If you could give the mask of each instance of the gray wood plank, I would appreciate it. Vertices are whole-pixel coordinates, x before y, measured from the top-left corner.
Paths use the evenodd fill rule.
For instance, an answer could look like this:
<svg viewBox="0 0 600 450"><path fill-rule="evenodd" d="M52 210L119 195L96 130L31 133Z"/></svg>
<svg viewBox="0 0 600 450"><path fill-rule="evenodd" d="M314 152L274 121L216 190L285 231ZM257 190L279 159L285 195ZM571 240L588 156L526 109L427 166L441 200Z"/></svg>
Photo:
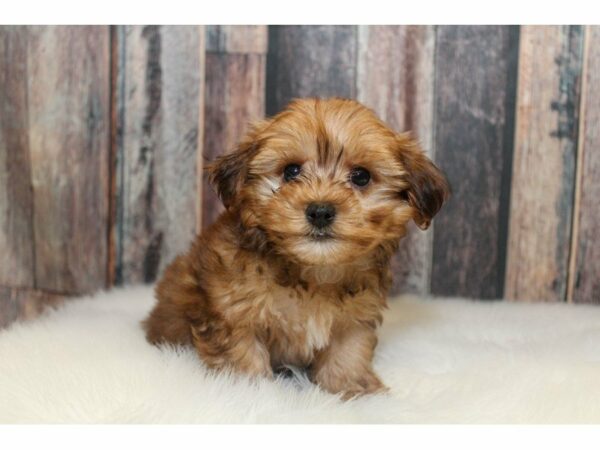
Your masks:
<svg viewBox="0 0 600 450"><path fill-rule="evenodd" d="M277 113L293 98L315 96L325 97L334 96L356 98L356 92L357 26L269 26L269 51L267 63L267 114L271 115Z"/></svg>
<svg viewBox="0 0 600 450"><path fill-rule="evenodd" d="M31 183L31 165L29 149L27 93L27 26L1 26L0 31L0 285L34 287L34 281L33 195Z"/></svg>
<svg viewBox="0 0 600 450"><path fill-rule="evenodd" d="M505 258L513 142L518 44L518 28L509 26L439 26L436 33L435 104L435 153L437 162L447 175L453 190L453 196L437 216L434 232L431 291L435 295L483 298L502 298L505 270Z"/></svg>
<svg viewBox="0 0 600 450"><path fill-rule="evenodd" d="M116 29L118 67L116 71L116 131L113 141L117 170L115 182L116 199L114 277L116 283L152 282L176 255L186 250L195 234L199 217L199 179L202 136L203 86L204 28L195 26L124 26Z"/></svg>

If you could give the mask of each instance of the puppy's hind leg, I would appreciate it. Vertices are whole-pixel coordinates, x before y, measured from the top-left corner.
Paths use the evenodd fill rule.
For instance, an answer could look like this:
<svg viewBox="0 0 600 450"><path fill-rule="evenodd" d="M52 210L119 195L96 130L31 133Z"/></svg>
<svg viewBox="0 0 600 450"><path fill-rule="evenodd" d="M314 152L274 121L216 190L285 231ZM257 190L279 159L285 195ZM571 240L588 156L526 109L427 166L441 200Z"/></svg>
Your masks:
<svg viewBox="0 0 600 450"><path fill-rule="evenodd" d="M146 333L146 340L152 344L157 345L163 343L168 343L178 345L182 345L191 344L192 338L189 321L184 318L176 305L167 302L163 303L158 303L147 318L141 323Z"/></svg>

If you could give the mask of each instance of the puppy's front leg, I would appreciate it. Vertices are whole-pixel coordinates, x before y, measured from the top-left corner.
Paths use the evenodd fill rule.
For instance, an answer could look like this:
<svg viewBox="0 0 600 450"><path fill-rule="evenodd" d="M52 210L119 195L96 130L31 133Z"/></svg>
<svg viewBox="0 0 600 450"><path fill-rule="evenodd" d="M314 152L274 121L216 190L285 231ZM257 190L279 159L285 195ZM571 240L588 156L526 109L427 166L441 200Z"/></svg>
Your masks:
<svg viewBox="0 0 600 450"><path fill-rule="evenodd" d="M192 327L193 343L200 357L209 367L217 369L231 369L236 372L253 376L260 376L271 378L273 374L270 362L270 356L266 347L258 338L252 329L244 328L233 329L216 327Z"/></svg>
<svg viewBox="0 0 600 450"><path fill-rule="evenodd" d="M371 363L377 340L374 330L366 326L354 325L334 332L329 345L317 354L311 368L312 377L315 382L328 391L334 393L342 393L345 400L356 396L387 391L387 388L373 371Z"/></svg>

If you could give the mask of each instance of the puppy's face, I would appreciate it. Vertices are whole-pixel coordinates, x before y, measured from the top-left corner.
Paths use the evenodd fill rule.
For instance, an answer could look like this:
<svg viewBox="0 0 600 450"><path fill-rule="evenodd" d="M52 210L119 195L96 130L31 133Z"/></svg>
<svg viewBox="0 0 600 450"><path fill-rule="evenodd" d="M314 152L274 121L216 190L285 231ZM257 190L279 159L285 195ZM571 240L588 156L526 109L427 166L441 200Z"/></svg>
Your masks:
<svg viewBox="0 0 600 450"><path fill-rule="evenodd" d="M238 208L244 225L261 229L278 252L303 264L318 265L348 263L371 251L384 241L400 239L405 232L406 223L412 219L423 229L427 228L448 194L448 185L443 175L408 136L396 134L385 126L371 111L355 101L338 99L321 100L308 99L293 101L287 109L271 119L257 124L234 153L220 158L210 169L210 176L227 208Z"/></svg>

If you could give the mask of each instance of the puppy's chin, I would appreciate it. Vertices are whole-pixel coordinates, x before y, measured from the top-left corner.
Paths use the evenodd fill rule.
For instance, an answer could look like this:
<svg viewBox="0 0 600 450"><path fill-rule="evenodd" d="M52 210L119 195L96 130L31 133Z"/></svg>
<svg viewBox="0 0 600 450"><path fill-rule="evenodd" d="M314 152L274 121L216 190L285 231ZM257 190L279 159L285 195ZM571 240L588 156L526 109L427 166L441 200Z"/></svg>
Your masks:
<svg viewBox="0 0 600 450"><path fill-rule="evenodd" d="M359 252L352 243L333 237L321 236L308 236L295 239L287 245L287 253L301 264L315 266L327 266L345 264L355 261Z"/></svg>

